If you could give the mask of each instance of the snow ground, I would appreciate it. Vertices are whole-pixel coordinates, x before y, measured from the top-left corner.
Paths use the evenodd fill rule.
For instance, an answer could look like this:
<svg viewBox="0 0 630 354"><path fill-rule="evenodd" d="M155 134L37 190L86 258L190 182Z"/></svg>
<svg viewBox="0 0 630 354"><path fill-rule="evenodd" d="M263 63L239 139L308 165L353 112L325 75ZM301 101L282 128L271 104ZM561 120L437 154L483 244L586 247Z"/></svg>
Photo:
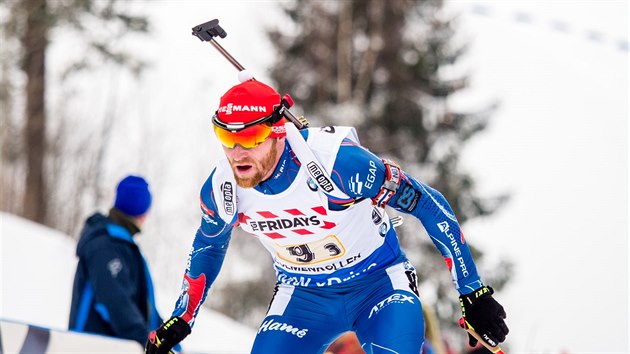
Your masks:
<svg viewBox="0 0 630 354"><path fill-rule="evenodd" d="M0 282L2 289L0 293L0 319L22 322L44 327L63 330L67 329L67 321L70 307L72 284L77 260L75 256L75 241L63 233L23 219L11 214L0 213ZM193 332L182 344L186 354L201 353L226 354L249 353L255 336L255 331L221 314L202 308L197 318ZM176 299L161 295L158 288L157 297L158 307L163 318L168 318Z"/></svg>

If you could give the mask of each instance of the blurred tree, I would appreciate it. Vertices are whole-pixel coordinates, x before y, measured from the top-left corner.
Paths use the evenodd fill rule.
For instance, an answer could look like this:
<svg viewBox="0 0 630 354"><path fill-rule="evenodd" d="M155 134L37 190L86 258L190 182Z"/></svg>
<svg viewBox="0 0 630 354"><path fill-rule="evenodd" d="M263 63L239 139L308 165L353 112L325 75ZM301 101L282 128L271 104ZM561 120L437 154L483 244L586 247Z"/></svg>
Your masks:
<svg viewBox="0 0 630 354"><path fill-rule="evenodd" d="M457 76L456 64L466 47L453 45L455 22L441 12L443 3L439 0L414 1L410 0L320 1L298 1L282 2L287 19L278 22L277 28L268 33L276 52L271 75L281 93L289 92L314 125L331 124L356 126L363 144L376 154L398 161L406 171L442 192L452 206L462 224L473 218L490 215L508 199L506 195L483 197L476 193L473 177L458 165L465 142L486 127L490 115L495 107L482 107L476 112L456 112L449 107L448 98L467 87L469 81L465 75ZM407 218L400 232L401 242L408 255L418 267L420 280L424 287L434 292L437 315L450 331L464 338L464 332L458 329L456 320L460 313L450 277L439 254L427 237L418 237L419 224ZM473 253L485 281L498 289L504 285L511 272L511 263L503 261L491 270L484 269L482 252L473 248Z"/></svg>
<svg viewBox="0 0 630 354"><path fill-rule="evenodd" d="M49 211L62 204L65 209L79 208L80 203L69 203L68 196L58 196L59 183L76 182L75 188L83 187L83 191L96 188L94 163L99 161L98 153L90 154L84 149L75 149L77 155L65 156L60 153L64 139L73 131L60 129L54 141L48 131L52 117L49 106L51 71L47 66L47 54L58 30L75 32L87 46L69 54L80 54L80 58L70 62L62 76L62 81L82 70L99 67L106 63L113 63L137 73L142 69L143 63L130 56L123 50L116 48L117 39L129 33L144 33L148 31L148 22L145 17L131 15L126 9L127 3L115 0L34 0L12 1L0 1L0 28L3 45L0 54L2 61L0 84L0 101L3 105L0 122L3 132L1 144L2 154L1 209L21 215L34 221L58 228L63 220L56 210L54 215ZM83 159L91 168L83 170L82 175L74 175L72 181L55 178L60 166L67 167L64 159ZM63 129L64 124L57 122Z"/></svg>

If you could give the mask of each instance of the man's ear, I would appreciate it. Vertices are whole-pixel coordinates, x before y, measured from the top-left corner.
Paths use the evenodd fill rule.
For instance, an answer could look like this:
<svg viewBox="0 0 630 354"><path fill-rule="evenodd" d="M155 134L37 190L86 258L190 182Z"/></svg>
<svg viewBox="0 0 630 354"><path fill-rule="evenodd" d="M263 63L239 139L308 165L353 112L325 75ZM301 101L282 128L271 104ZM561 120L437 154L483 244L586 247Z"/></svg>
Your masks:
<svg viewBox="0 0 630 354"><path fill-rule="evenodd" d="M279 152L281 154L285 147L286 143L285 135L280 137L276 137L275 144L276 148Z"/></svg>

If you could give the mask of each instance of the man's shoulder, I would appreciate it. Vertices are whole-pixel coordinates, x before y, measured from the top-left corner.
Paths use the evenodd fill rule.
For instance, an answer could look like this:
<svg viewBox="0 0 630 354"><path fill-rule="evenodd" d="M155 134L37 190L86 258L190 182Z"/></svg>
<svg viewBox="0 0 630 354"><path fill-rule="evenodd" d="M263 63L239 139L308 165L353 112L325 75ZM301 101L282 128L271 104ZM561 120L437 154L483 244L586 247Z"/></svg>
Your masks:
<svg viewBox="0 0 630 354"><path fill-rule="evenodd" d="M121 228L123 227L114 223L110 218L99 212L96 212L87 218L86 222L77 245L77 253L80 255L85 255L86 253L97 252L101 249L106 248L110 248L114 245L119 244L132 244L126 240L112 236L109 227L113 226Z"/></svg>
<svg viewBox="0 0 630 354"><path fill-rule="evenodd" d="M100 225L104 225L109 221L108 217L101 212L100 211L96 211L86 219L85 226L85 228L93 227L97 227Z"/></svg>
<svg viewBox="0 0 630 354"><path fill-rule="evenodd" d="M355 128L351 126L345 126L327 125L329 126L313 127L306 129L300 130L300 132L304 138L308 140L310 136L311 137L319 139L320 138L333 137L338 136L342 139L345 138L349 138L354 141L358 141L358 137Z"/></svg>
<svg viewBox="0 0 630 354"><path fill-rule="evenodd" d="M226 180L231 180L233 177L231 169L229 163L226 159L222 159L217 162L217 164L212 170L209 175L206 179L201 188L201 196L203 200L212 193L213 186L217 184L222 184Z"/></svg>
<svg viewBox="0 0 630 354"><path fill-rule="evenodd" d="M85 240L93 238L99 235L107 235L106 224L111 221L103 213L97 212L90 216L86 219L85 223L80 235L80 240Z"/></svg>
<svg viewBox="0 0 630 354"><path fill-rule="evenodd" d="M200 206L204 215L208 215L212 218L220 217L227 221L232 220L235 209L235 198L237 186L231 168L226 160L220 160L216 167L212 171L204 183L200 192Z"/></svg>
<svg viewBox="0 0 630 354"><path fill-rule="evenodd" d="M77 245L77 256L89 256L97 252L100 253L112 248L115 243L119 243L114 238L109 235L105 224L101 224L97 225L93 225L89 228L85 229Z"/></svg>

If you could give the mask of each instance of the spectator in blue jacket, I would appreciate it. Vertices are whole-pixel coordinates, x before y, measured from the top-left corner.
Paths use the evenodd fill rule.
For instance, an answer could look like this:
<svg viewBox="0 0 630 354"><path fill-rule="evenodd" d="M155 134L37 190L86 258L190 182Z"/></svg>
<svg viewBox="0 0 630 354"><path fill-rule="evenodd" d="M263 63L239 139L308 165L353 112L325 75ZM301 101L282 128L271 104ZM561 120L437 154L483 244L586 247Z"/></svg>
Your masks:
<svg viewBox="0 0 630 354"><path fill-rule="evenodd" d="M143 346L149 332L158 327L162 322L155 305L153 287L148 267L138 246L133 240L133 236L140 232L151 204L152 198L148 184L142 177L130 175L119 181L114 205L106 216L98 212L88 218L82 231L76 252L79 260L75 275L69 323L69 330L94 333L135 340Z"/></svg>

